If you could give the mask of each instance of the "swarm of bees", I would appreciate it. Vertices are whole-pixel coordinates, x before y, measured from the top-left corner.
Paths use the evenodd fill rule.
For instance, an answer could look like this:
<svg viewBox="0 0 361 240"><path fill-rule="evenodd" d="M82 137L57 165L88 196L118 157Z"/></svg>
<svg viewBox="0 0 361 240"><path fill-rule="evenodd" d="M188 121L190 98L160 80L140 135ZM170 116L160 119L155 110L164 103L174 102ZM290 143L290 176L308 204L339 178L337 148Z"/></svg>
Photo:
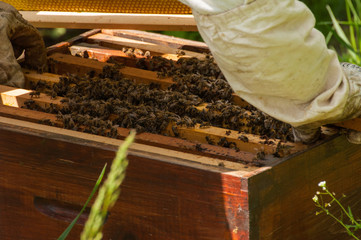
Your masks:
<svg viewBox="0 0 361 240"><path fill-rule="evenodd" d="M240 133L249 133L259 135L266 141L275 138L284 141L293 141L290 125L278 121L250 106L244 108L231 102L233 92L211 55L202 60L195 58L180 58L177 62L157 56L148 57L146 64L144 58L139 60L137 66L140 68L159 72L158 76L173 77L174 83L168 89L162 90L158 84L136 84L130 79L123 77L116 66L105 66L102 73L97 76L93 71L84 76L68 75L61 78L59 82L51 86L39 81L31 88L35 91L32 97L36 97L38 92L45 91L54 98L63 97L62 102L64 106L60 108L55 107L46 109L44 111L58 114L58 119L62 120L65 128L107 136L112 137L117 137L117 127L134 128L139 132L147 132L159 134L164 134L166 128L172 123L173 135L178 136L177 126L186 126L191 127L198 123L201 127L213 126L226 128L230 130L236 130ZM224 139L216 142L209 139L209 143L231 148L235 144ZM248 142L248 137L241 135L240 140ZM196 107L202 104L207 106L201 110ZM31 108L34 104L29 102L26 107ZM123 49L128 53L135 52L128 49ZM226 136L231 133L227 131Z"/></svg>

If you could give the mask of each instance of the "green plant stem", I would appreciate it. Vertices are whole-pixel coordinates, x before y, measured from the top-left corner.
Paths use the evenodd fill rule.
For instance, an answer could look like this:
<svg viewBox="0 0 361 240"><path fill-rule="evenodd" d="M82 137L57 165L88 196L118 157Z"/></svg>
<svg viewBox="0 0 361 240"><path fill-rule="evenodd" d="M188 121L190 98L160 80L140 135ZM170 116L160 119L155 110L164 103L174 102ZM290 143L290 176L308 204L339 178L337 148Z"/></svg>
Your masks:
<svg viewBox="0 0 361 240"><path fill-rule="evenodd" d="M332 197L333 201L335 201L342 210L351 221L353 225L355 222L355 221L353 217L349 215L349 214L345 209L343 206L334 196L328 189L324 190Z"/></svg>
<svg viewBox="0 0 361 240"><path fill-rule="evenodd" d="M332 214L325 208L323 206L319 205L319 206L326 214L331 216L333 218L346 229L347 233L357 240L361 240L359 238L355 236L353 232L349 230L349 228L340 220Z"/></svg>

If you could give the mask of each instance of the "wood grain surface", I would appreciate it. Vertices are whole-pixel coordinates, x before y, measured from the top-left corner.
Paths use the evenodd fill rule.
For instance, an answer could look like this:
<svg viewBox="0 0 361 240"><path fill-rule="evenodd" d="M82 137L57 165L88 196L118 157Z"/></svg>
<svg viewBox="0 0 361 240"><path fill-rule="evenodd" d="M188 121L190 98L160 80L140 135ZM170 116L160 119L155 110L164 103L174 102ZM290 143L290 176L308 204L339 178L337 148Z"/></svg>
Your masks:
<svg viewBox="0 0 361 240"><path fill-rule="evenodd" d="M104 230L106 239L240 239L248 233L248 211L239 211L234 207L240 205L244 209L248 209L247 191L239 191L245 188L239 180L249 169L239 170L222 170L189 160L191 156L184 153L165 155L159 150L152 152L140 145L134 145L129 151L129 165L120 198L110 213ZM58 237L61 230L66 228L69 217L76 207L80 208L88 196L103 165L111 162L118 145L87 139L86 134L81 139L67 134L67 130L62 134L48 130L41 130L30 128L33 124L16 122L12 124L1 118L0 136L12 136L8 138L2 137L0 141L0 176L7 181L0 182L1 203L0 207L1 217L0 232L4 233L2 239L40 239L52 239ZM78 224L68 239L77 239L82 226ZM58 209L55 215L43 209ZM42 204L39 211L39 198Z"/></svg>

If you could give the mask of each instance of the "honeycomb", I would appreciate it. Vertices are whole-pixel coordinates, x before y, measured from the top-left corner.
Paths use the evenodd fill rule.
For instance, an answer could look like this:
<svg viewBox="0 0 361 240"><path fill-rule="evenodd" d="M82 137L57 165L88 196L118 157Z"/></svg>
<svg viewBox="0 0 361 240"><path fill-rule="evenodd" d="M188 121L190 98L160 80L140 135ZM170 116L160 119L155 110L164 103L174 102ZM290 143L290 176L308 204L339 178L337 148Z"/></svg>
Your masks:
<svg viewBox="0 0 361 240"><path fill-rule="evenodd" d="M127 13L150 14L191 14L191 9L185 5L176 0L136 0L138 1L130 0L101 0L103 1L95 0L5 0L3 1L10 4L20 11L49 11L72 12L91 12L114 13Z"/></svg>

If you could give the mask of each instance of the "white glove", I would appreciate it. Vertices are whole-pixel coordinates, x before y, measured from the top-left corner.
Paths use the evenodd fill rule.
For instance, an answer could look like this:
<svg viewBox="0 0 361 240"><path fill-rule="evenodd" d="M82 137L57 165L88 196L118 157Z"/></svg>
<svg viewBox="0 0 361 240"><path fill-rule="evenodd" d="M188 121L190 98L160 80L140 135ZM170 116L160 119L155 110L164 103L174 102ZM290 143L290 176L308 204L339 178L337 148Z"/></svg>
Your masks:
<svg viewBox="0 0 361 240"><path fill-rule="evenodd" d="M295 127L295 138L307 142L315 137L321 125L340 121L358 116L360 85L353 80L348 69L344 72L335 52L327 49L324 37L318 30L314 29L315 21L313 14L303 3L295 0L280 0L276 1L260 0L249 1L242 5L243 1L231 1L223 2L225 11L211 11L207 14L201 6L204 2L209 6L216 6L220 9L218 0L180 0L191 6L201 35L209 47L216 61L233 90L249 103L280 121L288 123Z"/></svg>
<svg viewBox="0 0 361 240"><path fill-rule="evenodd" d="M46 61L46 48L41 36L35 28L27 23L18 12L15 8L8 4L0 1L0 80L0 84L4 84L17 87L23 87L24 83L24 78L19 64L17 63L16 58L20 56L24 49L25 51L25 64L30 67L39 70L45 69Z"/></svg>

